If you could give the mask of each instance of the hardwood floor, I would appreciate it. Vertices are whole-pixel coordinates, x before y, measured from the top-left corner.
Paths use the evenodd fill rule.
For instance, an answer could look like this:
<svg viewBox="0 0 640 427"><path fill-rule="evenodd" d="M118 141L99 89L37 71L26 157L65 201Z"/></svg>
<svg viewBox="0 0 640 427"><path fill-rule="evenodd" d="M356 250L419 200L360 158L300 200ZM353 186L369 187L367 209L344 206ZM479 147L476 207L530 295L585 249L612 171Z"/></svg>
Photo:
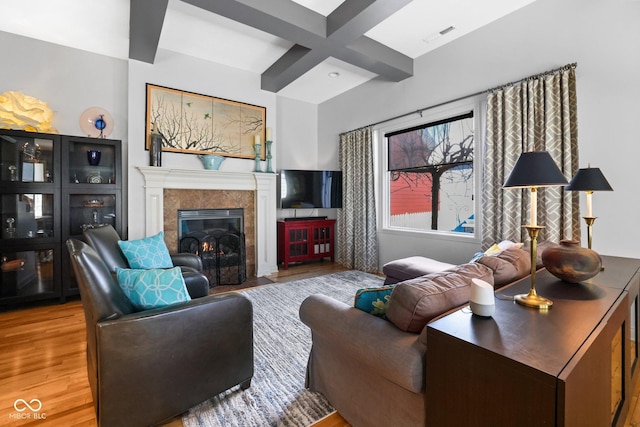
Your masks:
<svg viewBox="0 0 640 427"><path fill-rule="evenodd" d="M80 301L76 300L61 304L53 303L49 305L16 309L0 312L0 425L38 426L42 425L61 426L96 426L93 402L86 374L86 344L84 315ZM270 283L291 281L345 270L341 265L328 262L314 262L298 265L291 265L288 270L283 270L267 278L252 279L238 286L222 286L212 289L212 293L231 291ZM20 412L14 407L14 402L21 409L25 408L20 398L35 407L38 399L43 405L38 413L27 410ZM316 425L320 427L335 427L348 424L336 424L328 419ZM181 418L176 418L163 425L177 427L182 425Z"/></svg>
<svg viewBox="0 0 640 427"><path fill-rule="evenodd" d="M96 426L96 422L91 393L86 375L85 328L83 311L79 300L65 303L0 312L0 426L10 425L21 426ZM286 282L345 270L339 264L324 262L293 265L265 279L255 279L242 285L214 288L213 293L221 292L276 282ZM631 396L631 408L624 426L640 427L640 383ZM29 403L36 398L43 404L39 413L40 419L35 419L28 411L18 412L13 406L20 398ZM346 427L350 425L338 414L334 413L315 423L313 427ZM162 426L181 427L183 423L178 416ZM20 414L31 415L29 419L19 419Z"/></svg>

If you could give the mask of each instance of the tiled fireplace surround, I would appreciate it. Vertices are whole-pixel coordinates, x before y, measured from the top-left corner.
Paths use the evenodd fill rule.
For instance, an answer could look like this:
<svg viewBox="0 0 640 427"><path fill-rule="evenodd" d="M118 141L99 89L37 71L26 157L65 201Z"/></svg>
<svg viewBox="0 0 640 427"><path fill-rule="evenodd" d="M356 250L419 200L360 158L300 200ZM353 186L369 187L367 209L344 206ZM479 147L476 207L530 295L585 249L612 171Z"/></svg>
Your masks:
<svg viewBox="0 0 640 427"><path fill-rule="evenodd" d="M165 241L171 252L177 252L177 209L236 208L243 208L246 245L247 277L268 275L277 271L276 202L275 174L260 173L173 169L162 167L138 167L145 179L145 205L146 235L149 236L163 230L165 234Z"/></svg>

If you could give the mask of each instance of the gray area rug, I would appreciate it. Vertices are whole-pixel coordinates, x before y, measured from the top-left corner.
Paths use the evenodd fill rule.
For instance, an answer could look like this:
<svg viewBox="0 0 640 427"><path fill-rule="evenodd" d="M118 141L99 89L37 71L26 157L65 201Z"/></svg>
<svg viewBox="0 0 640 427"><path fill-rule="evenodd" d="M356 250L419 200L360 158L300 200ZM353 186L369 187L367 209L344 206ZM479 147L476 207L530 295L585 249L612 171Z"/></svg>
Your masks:
<svg viewBox="0 0 640 427"><path fill-rule="evenodd" d="M308 296L319 292L351 305L357 289L382 286L384 278L358 271L346 271L287 283L275 284L242 291L253 302L254 314L254 353L255 373L249 390L241 391L237 386L191 409L183 418L184 427L204 426L247 427L283 426L292 427L307 426L332 412L332 408L320 393L311 392L304 387L306 366L311 346L311 332L299 319L298 311L301 303Z"/></svg>

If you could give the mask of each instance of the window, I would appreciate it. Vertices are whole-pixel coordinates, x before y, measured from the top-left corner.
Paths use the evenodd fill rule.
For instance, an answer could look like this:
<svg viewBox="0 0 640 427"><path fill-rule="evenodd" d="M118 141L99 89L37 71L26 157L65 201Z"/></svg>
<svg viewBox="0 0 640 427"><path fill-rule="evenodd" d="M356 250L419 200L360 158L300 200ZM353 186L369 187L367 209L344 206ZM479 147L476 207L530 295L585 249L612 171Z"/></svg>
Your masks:
<svg viewBox="0 0 640 427"><path fill-rule="evenodd" d="M474 114L472 110L457 115L435 121L427 121L416 126L385 133L387 149L388 205L388 224L390 228L412 230L475 234L474 185Z"/></svg>

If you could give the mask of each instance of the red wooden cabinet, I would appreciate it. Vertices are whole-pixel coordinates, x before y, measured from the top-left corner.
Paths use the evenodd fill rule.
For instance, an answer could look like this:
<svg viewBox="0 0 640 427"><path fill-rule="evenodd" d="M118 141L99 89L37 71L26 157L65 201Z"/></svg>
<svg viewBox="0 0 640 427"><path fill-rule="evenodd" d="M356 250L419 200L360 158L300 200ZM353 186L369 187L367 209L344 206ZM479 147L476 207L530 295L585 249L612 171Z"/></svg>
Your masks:
<svg viewBox="0 0 640 427"><path fill-rule="evenodd" d="M286 270L290 262L299 262L330 257L333 262L334 258L334 252L335 240L334 235L335 219L309 219L305 220L298 220L278 221L277 227L278 233L278 263L282 263Z"/></svg>

